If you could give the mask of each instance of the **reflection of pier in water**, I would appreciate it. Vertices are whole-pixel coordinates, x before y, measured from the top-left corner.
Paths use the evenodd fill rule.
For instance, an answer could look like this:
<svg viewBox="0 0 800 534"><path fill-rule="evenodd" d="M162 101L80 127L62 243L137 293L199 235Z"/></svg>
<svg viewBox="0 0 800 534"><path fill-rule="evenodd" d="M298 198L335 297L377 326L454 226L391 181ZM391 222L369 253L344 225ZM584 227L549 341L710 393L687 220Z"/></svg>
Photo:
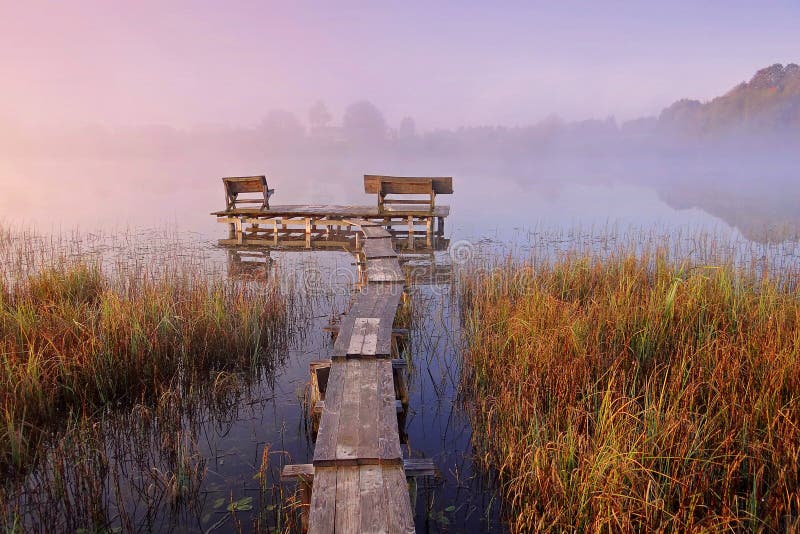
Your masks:
<svg viewBox="0 0 800 534"><path fill-rule="evenodd" d="M227 253L227 270L230 277L245 280L267 280L274 260L273 253L318 251L342 251L354 255L360 273L364 273L363 239L358 239L359 232L351 232L345 234L340 232L312 240L308 245L304 239L290 239L280 240L277 244L262 245L254 244L251 239L246 246L230 244L228 240L219 240ZM411 243L406 233L401 233L394 241L398 261L409 283L415 285L443 284L451 282L452 268L448 251L450 240L436 235L432 240L422 237L415 237Z"/></svg>

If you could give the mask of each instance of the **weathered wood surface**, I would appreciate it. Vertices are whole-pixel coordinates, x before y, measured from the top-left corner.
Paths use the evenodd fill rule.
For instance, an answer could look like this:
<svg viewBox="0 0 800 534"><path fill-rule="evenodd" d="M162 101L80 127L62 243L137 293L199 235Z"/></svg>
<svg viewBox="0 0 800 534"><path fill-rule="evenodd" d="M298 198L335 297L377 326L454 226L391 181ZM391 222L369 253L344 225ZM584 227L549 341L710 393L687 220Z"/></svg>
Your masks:
<svg viewBox="0 0 800 534"><path fill-rule="evenodd" d="M331 534L335 532L335 518L337 494L337 472L339 470L335 467L315 467L314 478L309 516L309 534Z"/></svg>
<svg viewBox="0 0 800 534"><path fill-rule="evenodd" d="M310 534L353 533L377 533L406 534L414 532L413 515L406 479L402 465L383 466L366 465L317 468L312 495L309 528ZM319 487L325 488L326 495L321 497Z"/></svg>
<svg viewBox="0 0 800 534"><path fill-rule="evenodd" d="M332 365L329 374L325 398L325 403L322 413L314 453L314 463L320 460L328 463L336 458L336 450L338 437L339 423L345 386L346 367L342 365Z"/></svg>
<svg viewBox="0 0 800 534"><path fill-rule="evenodd" d="M404 470L397 415L403 408L397 396L391 351L393 324L403 291L405 278L398 261L391 239L380 234L386 231L361 219L351 220L361 231L373 234L364 244L368 283L357 295L349 312L340 323L323 395L320 424L313 457L314 479L309 518L309 532L319 533L394 532L414 532L413 514ZM308 477L308 472L301 469L294 476Z"/></svg>
<svg viewBox="0 0 800 534"><path fill-rule="evenodd" d="M402 284L370 284L357 295L356 300L348 314L343 317L339 329L339 333L334 344L333 359L349 357L368 356L387 357L391 356L391 340L393 323L403 290ZM378 319L378 326L374 349L371 344L367 345L369 352L363 353L364 344L362 343L362 354L351 351L351 341L356 329L356 319Z"/></svg>
<svg viewBox="0 0 800 534"><path fill-rule="evenodd" d="M347 354L352 356L371 355L375 355L377 349L378 333L381 318L366 318L360 317L355 319L348 348Z"/></svg>
<svg viewBox="0 0 800 534"><path fill-rule="evenodd" d="M391 238L377 238L365 240L363 247L363 253L367 260L385 258L396 258L397 254L394 249Z"/></svg>
<svg viewBox="0 0 800 534"><path fill-rule="evenodd" d="M391 236L390 232L383 228L379 226L364 226L360 229L363 231L364 236L367 240L374 239L390 238Z"/></svg>
<svg viewBox="0 0 800 534"><path fill-rule="evenodd" d="M211 214L220 217L229 216L274 217L297 217L326 218L356 219L361 218L382 218L388 214L380 213L377 206L339 205L273 205L267 209L251 208L239 208L215 212ZM417 214L434 217L448 217L450 209L448 205L438 205L430 212L421 212L417 210L407 210L397 209L392 211L391 216L401 217L407 214Z"/></svg>
<svg viewBox="0 0 800 534"><path fill-rule="evenodd" d="M364 187L365 193L372 194L378 194L382 182L384 186L384 192L390 193L407 194L414 194L419 192L418 184L431 184L433 191L437 194L453 194L453 186L452 177L401 177L370 175L364 175ZM391 190L385 190L386 185L391 185Z"/></svg>
<svg viewBox="0 0 800 534"><path fill-rule="evenodd" d="M403 468L407 477L415 477L434 476L438 473L432 458L410 458L403 460ZM315 468L313 464L308 463L306 464L288 464L283 467L280 477L282 481L288 481L300 479L309 481L313 481L315 473Z"/></svg>
<svg viewBox="0 0 800 534"><path fill-rule="evenodd" d="M334 361L331 366L328 387L314 453L313 462L315 466L380 464L402 463L402 459L397 422L397 404L391 360L374 360L359 360ZM330 388L339 387L338 379L341 375L345 378L340 392Z"/></svg>
<svg viewBox="0 0 800 534"><path fill-rule="evenodd" d="M406 280L405 275L396 258L377 258L368 262L367 269L367 277L369 282L382 283L386 282L391 283L400 283Z"/></svg>

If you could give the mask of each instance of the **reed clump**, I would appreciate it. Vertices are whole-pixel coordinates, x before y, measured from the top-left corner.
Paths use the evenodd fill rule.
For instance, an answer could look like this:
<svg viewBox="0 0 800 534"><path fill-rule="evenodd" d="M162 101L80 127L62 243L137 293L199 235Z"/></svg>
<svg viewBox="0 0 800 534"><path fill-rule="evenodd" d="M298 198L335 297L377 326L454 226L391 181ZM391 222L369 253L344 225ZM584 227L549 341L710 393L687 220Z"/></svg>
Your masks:
<svg viewBox="0 0 800 534"><path fill-rule="evenodd" d="M503 260L491 266L468 266L459 276L458 288L467 337L463 383L474 412L474 439L482 463L499 474L513 532L794 531L800 528L800 301L796 274L774 274L728 262L706 265L677 260L665 252L639 249L600 254L586 252L561 254L546 261Z"/></svg>
<svg viewBox="0 0 800 534"><path fill-rule="evenodd" d="M225 279L222 274L210 274L199 263L180 258L180 250L168 254L170 265L150 268L134 259L129 265L107 265L91 255L65 256L46 251L56 259L33 270L20 267L31 263L27 258L41 258L44 254L19 245L15 261L7 261L0 280L0 466L0 472L11 473L22 471L33 461L38 442L47 435L48 425L75 414L92 414L112 407L156 400L168 392L179 395L194 388L193 379L214 377L221 370L254 370L271 361L275 351L288 337L291 305L275 284L243 284Z"/></svg>

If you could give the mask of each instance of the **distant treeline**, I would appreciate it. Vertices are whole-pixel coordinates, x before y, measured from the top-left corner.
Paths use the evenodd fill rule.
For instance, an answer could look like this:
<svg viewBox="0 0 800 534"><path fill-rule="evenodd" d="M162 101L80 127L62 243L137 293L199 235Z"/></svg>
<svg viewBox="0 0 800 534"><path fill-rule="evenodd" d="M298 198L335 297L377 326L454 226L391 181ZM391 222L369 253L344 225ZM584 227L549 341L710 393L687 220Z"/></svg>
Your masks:
<svg viewBox="0 0 800 534"><path fill-rule="evenodd" d="M761 70L748 82L742 83L724 95L705 103L693 100L680 100L667 108L658 116L618 123L614 118L567 122L553 115L534 125L519 127L494 126L466 127L419 132L412 117L406 117L396 125L389 124L382 111L364 99L347 107L338 122L322 101L315 103L303 119L288 110L269 111L255 128L214 125L184 130L164 125L146 125L124 128L110 128L94 125L56 130L38 130L0 123L0 153L12 157L154 157L159 158L211 151L226 153L281 155L287 152L348 154L365 150L424 156L541 154L626 154L631 152L705 149L715 146L743 145L751 148L785 146L796 146L800 138L800 66L793 64L783 66L778 64Z"/></svg>

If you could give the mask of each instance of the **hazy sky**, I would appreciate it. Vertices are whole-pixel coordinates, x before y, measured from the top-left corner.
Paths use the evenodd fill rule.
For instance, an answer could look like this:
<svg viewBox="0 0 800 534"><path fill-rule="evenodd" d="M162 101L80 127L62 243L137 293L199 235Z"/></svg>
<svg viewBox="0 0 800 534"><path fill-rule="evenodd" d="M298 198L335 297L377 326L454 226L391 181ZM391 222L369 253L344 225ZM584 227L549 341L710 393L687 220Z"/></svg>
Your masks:
<svg viewBox="0 0 800 534"><path fill-rule="evenodd" d="M410 114L422 129L484 124L527 125L553 113L568 119L616 117L623 119L652 114L682 96L705 99L718 95L770 63L800 61L800 1L763 1L577 2L285 2L81 0L51 2L0 0L0 119L35 125L99 123L109 124L168 123L182 128L207 123L254 125L271 108L289 109L305 119L308 106L323 98L338 121L345 105L364 97L384 111L391 124Z"/></svg>

